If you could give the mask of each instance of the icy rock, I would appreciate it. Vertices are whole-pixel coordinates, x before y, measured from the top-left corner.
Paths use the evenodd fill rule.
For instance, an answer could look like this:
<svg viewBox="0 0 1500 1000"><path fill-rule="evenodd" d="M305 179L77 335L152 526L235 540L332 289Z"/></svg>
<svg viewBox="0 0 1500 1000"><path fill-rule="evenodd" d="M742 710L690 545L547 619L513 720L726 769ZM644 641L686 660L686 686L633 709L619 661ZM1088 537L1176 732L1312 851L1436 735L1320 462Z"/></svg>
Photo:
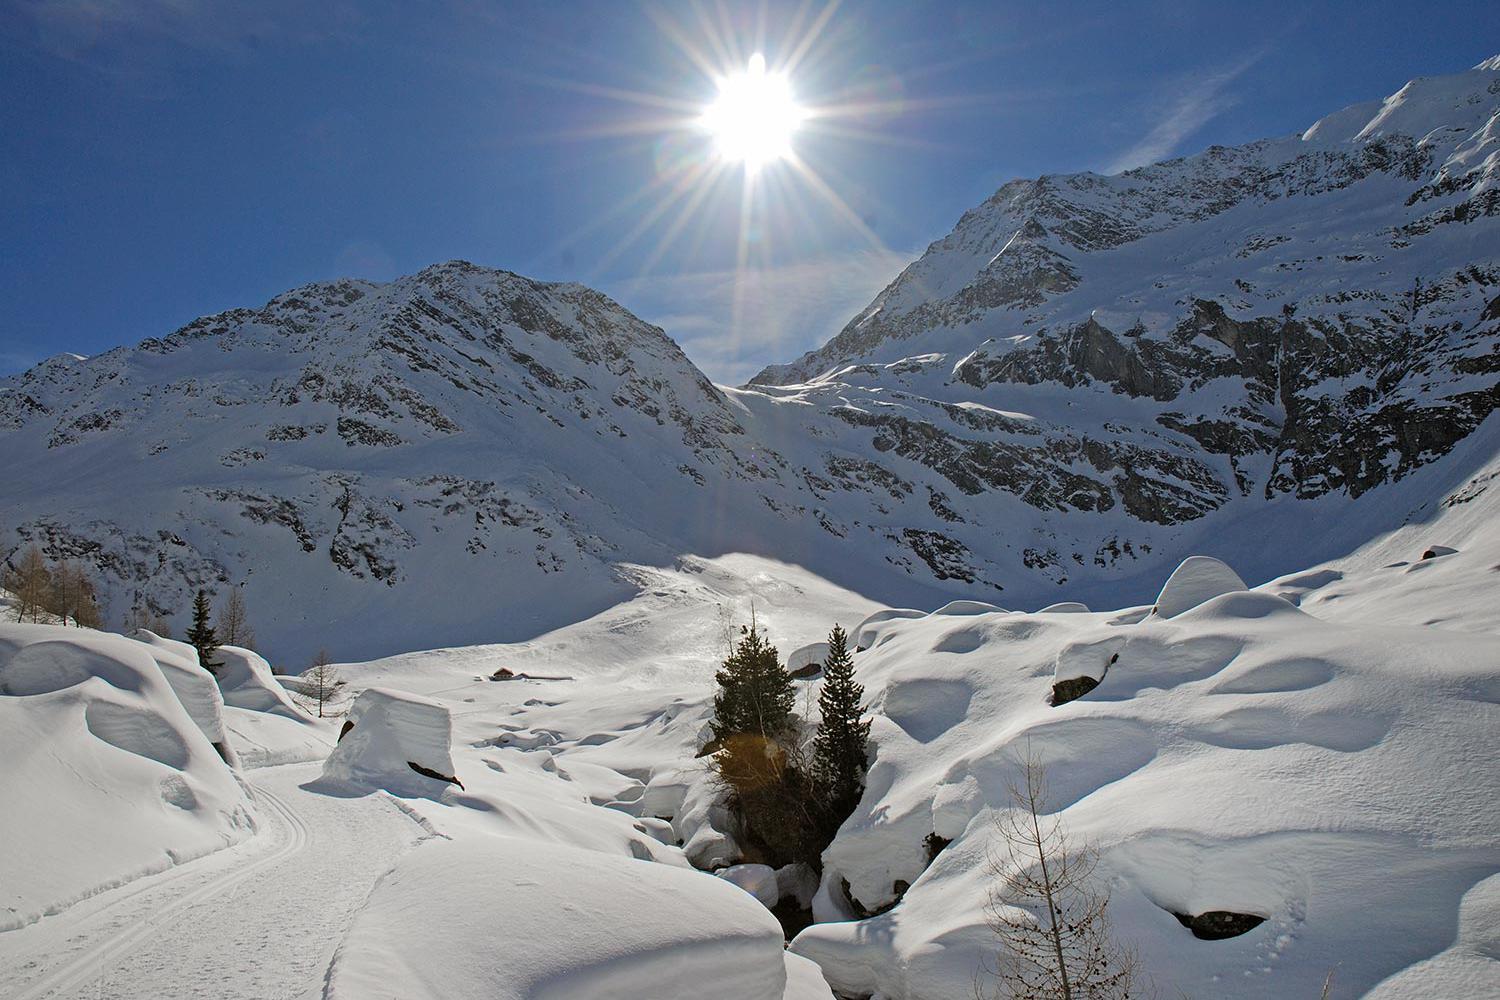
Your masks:
<svg viewBox="0 0 1500 1000"><path fill-rule="evenodd" d="M354 702L348 717L349 727L325 762L323 773L326 778L382 787L392 791L413 791L419 794L432 792L431 780L451 781L455 771L451 751L451 720L448 708L441 703L406 692L382 688L370 688L361 692Z"/></svg>
<svg viewBox="0 0 1500 1000"><path fill-rule="evenodd" d="M1245 583L1232 569L1220 560L1205 556L1191 556L1184 560L1167 580L1155 604L1155 617L1170 619L1215 597L1228 593L1247 590Z"/></svg>

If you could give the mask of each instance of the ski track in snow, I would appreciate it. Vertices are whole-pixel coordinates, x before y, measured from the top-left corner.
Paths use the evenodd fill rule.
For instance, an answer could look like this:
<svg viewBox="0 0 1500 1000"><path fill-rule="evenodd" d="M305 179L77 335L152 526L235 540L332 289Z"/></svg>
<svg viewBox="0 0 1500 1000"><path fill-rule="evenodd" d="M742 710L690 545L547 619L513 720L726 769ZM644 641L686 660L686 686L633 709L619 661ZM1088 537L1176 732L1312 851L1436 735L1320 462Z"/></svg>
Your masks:
<svg viewBox="0 0 1500 1000"><path fill-rule="evenodd" d="M320 997L325 973L350 921L373 887L407 849L428 836L382 794L346 798L310 791L302 786L318 777L318 764L265 768L248 776L261 810L262 832L250 841L98 895L30 926L0 936L0 968L7 970L0 992L13 1000L204 997L255 1000Z"/></svg>

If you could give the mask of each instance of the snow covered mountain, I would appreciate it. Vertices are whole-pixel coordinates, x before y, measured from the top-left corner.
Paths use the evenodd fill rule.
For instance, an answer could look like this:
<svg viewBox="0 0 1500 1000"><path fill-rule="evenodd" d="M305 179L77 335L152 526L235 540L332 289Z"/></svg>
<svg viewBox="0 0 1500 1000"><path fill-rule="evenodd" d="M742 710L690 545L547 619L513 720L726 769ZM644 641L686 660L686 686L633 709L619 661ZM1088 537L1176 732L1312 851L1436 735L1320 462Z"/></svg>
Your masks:
<svg viewBox="0 0 1500 1000"><path fill-rule="evenodd" d="M193 589L244 585L268 653L293 660L331 642L346 659L424 646L526 638L599 612L649 585L654 570L739 551L784 560L885 603L935 606L956 592L1029 607L1068 597L1142 600L1189 551L1225 556L1254 582L1340 554L1467 489L1496 446L1490 414L1500 400L1500 56L1464 74L1414 81L1387 100L1334 113L1303 133L1103 177L1087 174L1012 182L962 219L826 346L739 389L712 386L667 336L597 292L450 261L383 286L351 280L303 287L264 305L200 319L169 336L87 359L65 354L0 382L0 557L35 539L53 556L87 559L105 579L114 620L134 606L178 612Z"/></svg>

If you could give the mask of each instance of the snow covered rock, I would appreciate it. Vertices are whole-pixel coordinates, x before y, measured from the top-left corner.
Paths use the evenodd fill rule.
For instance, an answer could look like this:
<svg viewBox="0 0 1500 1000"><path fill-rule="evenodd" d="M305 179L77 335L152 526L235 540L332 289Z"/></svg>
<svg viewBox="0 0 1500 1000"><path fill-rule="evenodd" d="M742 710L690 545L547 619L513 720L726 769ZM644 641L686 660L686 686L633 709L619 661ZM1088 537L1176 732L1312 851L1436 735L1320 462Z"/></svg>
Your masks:
<svg viewBox="0 0 1500 1000"><path fill-rule="evenodd" d="M226 732L224 721L224 700L214 676L200 666L196 651L192 646L161 637L141 627L129 633L128 637L145 644L151 652L163 674L194 721L227 763L238 767L239 760Z"/></svg>
<svg viewBox="0 0 1500 1000"><path fill-rule="evenodd" d="M859 671L873 708L873 759L864 798L824 855L824 879L813 909L821 921L895 906L864 921L818 923L798 934L791 949L818 962L837 991L907 1000L969 995L975 974L997 947L985 921L986 860L1001 850L993 823L1028 748L1046 765L1051 805L1072 836L1100 849L1100 876L1112 885L1114 927L1163 989L1230 1000L1317 994L1330 967L1349 996L1429 997L1418 969L1432 968L1447 997L1481 1000L1500 976L1483 883L1500 865L1500 772L1473 764L1493 757L1494 703L1500 692L1500 647L1491 635L1363 621L1342 624L1311 617L1272 592L1231 590L1182 610L1124 625L1116 613L982 615L969 619L965 653L948 652L954 622L937 617L886 622L877 646L861 655ZM1057 679L1085 676L1099 681L1082 699L1059 710L1047 702Z"/></svg>
<svg viewBox="0 0 1500 1000"><path fill-rule="evenodd" d="M915 609L884 609L874 612L867 617L852 631L855 638L855 651L863 651L873 645L879 633L879 625L896 620L925 617L926 613Z"/></svg>
<svg viewBox="0 0 1500 1000"><path fill-rule="evenodd" d="M382 880L354 922L330 970L326 994L330 1000L358 1000L378 996L398 996L406 1000L564 1000L587 997L651 998L655 1000L700 1000L708 992L737 1000L830 1000L831 994L814 966L784 952L780 926L765 908L734 885L698 872L596 854L514 838L472 838L459 842L430 842L407 856Z"/></svg>
<svg viewBox="0 0 1500 1000"><path fill-rule="evenodd" d="M769 909L779 903L780 893L777 870L763 864L737 864L713 873L718 877L737 886L753 897Z"/></svg>
<svg viewBox="0 0 1500 1000"><path fill-rule="evenodd" d="M253 650L232 646L220 646L215 655L221 665L215 673L226 705L253 711L274 713L299 721L307 720L309 716L298 706L284 686L276 679L268 662Z"/></svg>
<svg viewBox="0 0 1500 1000"><path fill-rule="evenodd" d="M1245 583L1229 566L1217 559L1205 556L1190 556L1181 563L1164 584L1155 604L1154 615L1161 618L1172 618L1219 595L1247 589Z"/></svg>
<svg viewBox="0 0 1500 1000"><path fill-rule="evenodd" d="M421 794L441 790L442 783L457 783L451 751L452 735L449 709L441 703L411 693L382 688L367 688L355 700L346 721L345 731L325 763L323 773L326 778Z"/></svg>
<svg viewBox="0 0 1500 1000"><path fill-rule="evenodd" d="M815 676L820 673L829 652L829 644L825 641L813 643L800 647L787 657L786 668L793 678L798 679Z"/></svg>
<svg viewBox="0 0 1500 1000"><path fill-rule="evenodd" d="M213 701L195 670L168 651L119 636L82 629L6 623L0 629L0 826L0 931L25 925L97 892L235 843L254 832L253 805L214 745ZM183 691L194 709L192 713L178 696Z"/></svg>

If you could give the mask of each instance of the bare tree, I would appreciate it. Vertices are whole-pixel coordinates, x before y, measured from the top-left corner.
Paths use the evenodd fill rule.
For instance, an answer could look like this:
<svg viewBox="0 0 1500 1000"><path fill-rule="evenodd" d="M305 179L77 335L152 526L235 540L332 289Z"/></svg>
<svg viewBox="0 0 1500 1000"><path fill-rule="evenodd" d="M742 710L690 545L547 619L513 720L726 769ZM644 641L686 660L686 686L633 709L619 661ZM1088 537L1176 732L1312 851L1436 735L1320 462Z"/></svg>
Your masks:
<svg viewBox="0 0 1500 1000"><path fill-rule="evenodd" d="M47 611L53 597L53 586L52 573L39 547L33 543L21 555L14 567L6 566L0 585L13 594L17 601L17 621L39 622L43 613Z"/></svg>
<svg viewBox="0 0 1500 1000"><path fill-rule="evenodd" d="M136 604L126 616L124 622L126 631L138 628L146 629L163 638L171 638L171 621L161 613L149 608Z"/></svg>
<svg viewBox="0 0 1500 1000"><path fill-rule="evenodd" d="M339 675L328 652L320 649L316 655L310 668L301 675L301 695L310 707L315 704L319 718L325 717L325 711L330 710L343 698L346 683Z"/></svg>
<svg viewBox="0 0 1500 1000"><path fill-rule="evenodd" d="M1138 962L1134 953L1113 940L1107 915L1108 891L1095 877L1097 853L1087 845L1073 846L1056 816L1048 813L1045 768L1029 748L1019 763L1021 774L1009 789L1013 805L995 820L1005 849L991 857L989 871L994 882L987 909L990 926L1001 940L1003 951L995 975L998 981L992 996L1006 1000L1121 1000L1140 995L1137 984Z"/></svg>
<svg viewBox="0 0 1500 1000"><path fill-rule="evenodd" d="M218 633L223 644L248 648L253 647L255 640L253 629L248 623L246 605L241 586L231 586L221 607L218 622Z"/></svg>
<svg viewBox="0 0 1500 1000"><path fill-rule="evenodd" d="M53 570L50 610L62 618L64 626L70 622L79 627L98 628L103 623L97 601L95 583L85 568L71 561L66 561Z"/></svg>

